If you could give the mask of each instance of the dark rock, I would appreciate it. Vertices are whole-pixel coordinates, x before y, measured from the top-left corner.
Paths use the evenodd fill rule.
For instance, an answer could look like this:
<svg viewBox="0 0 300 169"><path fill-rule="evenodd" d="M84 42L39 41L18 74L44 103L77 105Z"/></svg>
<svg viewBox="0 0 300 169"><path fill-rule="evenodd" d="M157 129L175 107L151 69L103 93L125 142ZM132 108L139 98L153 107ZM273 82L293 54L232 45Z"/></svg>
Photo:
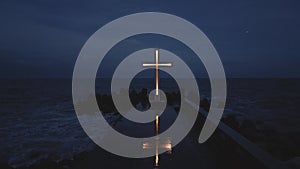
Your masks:
<svg viewBox="0 0 300 169"><path fill-rule="evenodd" d="M149 108L150 107L150 103L148 97L148 93L146 88L143 88L141 92L139 93L139 97L143 108Z"/></svg>
<svg viewBox="0 0 300 169"><path fill-rule="evenodd" d="M202 107L205 111L209 112L210 106L210 101L206 98L205 98L201 100L200 103L200 107Z"/></svg>
<svg viewBox="0 0 300 169"><path fill-rule="evenodd" d="M0 163L0 168L3 169L14 169L7 164L7 163Z"/></svg>
<svg viewBox="0 0 300 169"><path fill-rule="evenodd" d="M239 125L238 121L237 121L235 116L233 115L229 115L223 118L222 119L223 122L233 129L238 130L239 129Z"/></svg>

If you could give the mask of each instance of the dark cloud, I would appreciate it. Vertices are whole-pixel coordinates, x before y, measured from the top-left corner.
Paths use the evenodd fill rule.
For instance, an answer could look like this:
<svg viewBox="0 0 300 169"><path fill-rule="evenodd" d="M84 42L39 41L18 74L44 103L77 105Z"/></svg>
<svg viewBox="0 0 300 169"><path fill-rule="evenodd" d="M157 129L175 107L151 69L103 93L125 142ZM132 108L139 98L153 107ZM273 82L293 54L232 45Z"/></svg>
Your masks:
<svg viewBox="0 0 300 169"><path fill-rule="evenodd" d="M102 26L112 20L125 15L138 12L153 11L165 12L177 15L191 21L206 33L218 51L223 62L227 75L233 77L300 77L300 59L298 55L300 52L298 47L300 36L299 30L300 24L300 3L296 0L270 0L262 1L258 0L248 1L233 0L227 1L181 1L177 0L167 1L144 0L146 1L133 0L127 1L123 0L101 1L73 1L69 0L51 1L17 1L12 0L0 2L0 18L2 22L0 29L0 77L71 77L74 63L81 48L90 35ZM137 41L131 40L128 47L135 43L142 44L142 40ZM172 50L178 50L175 46Z"/></svg>

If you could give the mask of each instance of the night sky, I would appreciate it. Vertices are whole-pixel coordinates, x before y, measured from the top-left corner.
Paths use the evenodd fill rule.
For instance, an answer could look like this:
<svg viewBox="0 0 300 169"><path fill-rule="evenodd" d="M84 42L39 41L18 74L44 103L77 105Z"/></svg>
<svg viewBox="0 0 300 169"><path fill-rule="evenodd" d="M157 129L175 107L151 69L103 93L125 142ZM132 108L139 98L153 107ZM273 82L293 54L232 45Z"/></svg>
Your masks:
<svg viewBox="0 0 300 169"><path fill-rule="evenodd" d="M188 20L200 28L209 38L217 50L223 63L227 77L300 77L300 31L300 0L250 0L246 1L240 0L219 1L213 0L202 1L156 0L111 0L103 2L97 0L87 1L62 0L56 1L52 0L34 1L30 0L24 1L7 0L0 2L1 23L0 32L0 77L7 78L71 78L74 65L79 52L87 39L97 30L110 21L129 14L140 12L163 12L173 14ZM126 41L113 53L115 57L124 53L126 49L137 46L141 48L153 44L150 36L146 36ZM178 50L175 43L169 43L171 50ZM155 45L160 46L159 41ZM197 67L195 64L190 66ZM185 53L183 48L181 52Z"/></svg>

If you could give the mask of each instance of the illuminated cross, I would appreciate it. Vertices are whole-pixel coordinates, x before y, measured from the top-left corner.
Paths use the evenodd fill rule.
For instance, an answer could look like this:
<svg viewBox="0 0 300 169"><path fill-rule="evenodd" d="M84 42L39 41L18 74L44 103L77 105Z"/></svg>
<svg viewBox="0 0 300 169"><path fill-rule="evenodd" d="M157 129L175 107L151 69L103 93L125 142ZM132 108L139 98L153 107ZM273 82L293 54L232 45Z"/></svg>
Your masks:
<svg viewBox="0 0 300 169"><path fill-rule="evenodd" d="M156 78L155 76L156 82L156 95L158 95L158 67L160 66L171 67L172 65L172 63L159 63L159 50L157 49L155 49L155 63L143 63L142 66L145 67L155 67L156 71Z"/></svg>

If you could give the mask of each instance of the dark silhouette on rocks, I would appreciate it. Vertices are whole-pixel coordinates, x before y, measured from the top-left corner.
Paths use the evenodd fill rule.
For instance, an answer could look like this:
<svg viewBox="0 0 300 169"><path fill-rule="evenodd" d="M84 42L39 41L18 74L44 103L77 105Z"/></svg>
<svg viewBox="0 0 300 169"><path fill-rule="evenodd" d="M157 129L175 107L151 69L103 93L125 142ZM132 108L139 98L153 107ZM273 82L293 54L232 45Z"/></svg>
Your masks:
<svg viewBox="0 0 300 169"><path fill-rule="evenodd" d="M142 105L143 108L149 108L150 107L150 103L148 97L148 93L146 88L143 88L141 92L139 94L140 101Z"/></svg>

